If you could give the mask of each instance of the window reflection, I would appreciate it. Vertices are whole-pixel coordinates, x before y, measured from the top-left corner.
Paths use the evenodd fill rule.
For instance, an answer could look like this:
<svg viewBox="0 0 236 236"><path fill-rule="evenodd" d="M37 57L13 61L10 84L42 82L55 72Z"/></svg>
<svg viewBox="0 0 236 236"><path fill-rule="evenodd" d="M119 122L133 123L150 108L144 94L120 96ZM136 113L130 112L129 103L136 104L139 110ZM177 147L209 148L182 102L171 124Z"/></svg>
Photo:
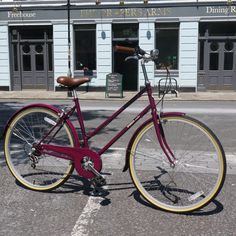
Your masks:
<svg viewBox="0 0 236 236"><path fill-rule="evenodd" d="M92 70L96 70L96 26L94 25L79 25L75 27L75 57L76 63L75 61L76 66L76 70L85 70L83 69Z"/></svg>
<svg viewBox="0 0 236 236"><path fill-rule="evenodd" d="M226 42L225 45L225 50L228 51L232 51L234 47L234 46L233 42Z"/></svg>
<svg viewBox="0 0 236 236"><path fill-rule="evenodd" d="M43 46L40 44L39 44L35 46L35 51L38 53L42 53L43 51Z"/></svg>
<svg viewBox="0 0 236 236"><path fill-rule="evenodd" d="M113 39L116 38L116 39L118 38L122 39L120 38L138 38L138 24L113 24L112 28L113 34Z"/></svg>
<svg viewBox="0 0 236 236"><path fill-rule="evenodd" d="M26 71L31 71L31 55L23 55L23 70Z"/></svg>
<svg viewBox="0 0 236 236"><path fill-rule="evenodd" d="M160 62L166 64L171 68L169 69L178 69L178 55L179 29L179 25L177 24L167 24L162 23L164 24L156 24L156 48L160 49L159 60ZM162 68L157 68L160 69L164 69Z"/></svg>
<svg viewBox="0 0 236 236"><path fill-rule="evenodd" d="M233 52L226 52L224 56L224 70L232 70L233 68L233 56L234 56Z"/></svg>
<svg viewBox="0 0 236 236"><path fill-rule="evenodd" d="M219 68L219 54L217 53L210 53L210 70L218 70Z"/></svg>
<svg viewBox="0 0 236 236"><path fill-rule="evenodd" d="M36 70L39 71L43 71L44 69L44 55L42 54L37 54L39 55L35 55Z"/></svg>
<svg viewBox="0 0 236 236"><path fill-rule="evenodd" d="M30 48L29 44L24 44L22 48L23 52L26 54L28 54L30 52Z"/></svg>
<svg viewBox="0 0 236 236"><path fill-rule="evenodd" d="M219 48L219 43L217 42L212 42L210 46L211 50L211 51L216 52Z"/></svg>

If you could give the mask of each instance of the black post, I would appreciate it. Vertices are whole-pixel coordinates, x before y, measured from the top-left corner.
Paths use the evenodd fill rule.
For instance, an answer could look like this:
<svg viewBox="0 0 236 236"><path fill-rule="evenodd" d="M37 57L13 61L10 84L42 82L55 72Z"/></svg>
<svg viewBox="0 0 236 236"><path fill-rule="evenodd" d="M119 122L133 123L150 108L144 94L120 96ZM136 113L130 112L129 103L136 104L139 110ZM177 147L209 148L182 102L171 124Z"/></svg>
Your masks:
<svg viewBox="0 0 236 236"><path fill-rule="evenodd" d="M70 77L72 76L71 67L71 45L70 30L70 5L71 7L70 2L70 0L67 0L67 8L68 24L68 69L67 76ZM70 91L68 91L68 97L72 97L72 92Z"/></svg>

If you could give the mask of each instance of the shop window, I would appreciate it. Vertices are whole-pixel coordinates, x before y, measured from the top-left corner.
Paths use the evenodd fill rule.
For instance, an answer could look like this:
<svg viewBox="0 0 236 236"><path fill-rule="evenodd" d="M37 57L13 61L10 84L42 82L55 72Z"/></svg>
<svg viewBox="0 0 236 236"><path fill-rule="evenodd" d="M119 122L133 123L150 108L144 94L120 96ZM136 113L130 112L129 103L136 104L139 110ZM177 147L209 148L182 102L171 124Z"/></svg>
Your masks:
<svg viewBox="0 0 236 236"><path fill-rule="evenodd" d="M92 73L92 70L96 70L96 25L76 25L74 29L75 33L75 64L76 70L83 70L89 73Z"/></svg>
<svg viewBox="0 0 236 236"><path fill-rule="evenodd" d="M208 25L209 27L209 36L235 36L235 23L233 22L220 22L216 23L212 23Z"/></svg>
<svg viewBox="0 0 236 236"><path fill-rule="evenodd" d="M162 63L167 64L170 68L171 69L177 70L178 68L178 60L179 30L179 25L177 24L168 24L162 23L164 24L156 24L156 48L160 50L159 58L159 62ZM157 68L159 69L163 69L161 66Z"/></svg>
<svg viewBox="0 0 236 236"><path fill-rule="evenodd" d="M214 36L234 36L236 35L236 31L235 26L236 26L235 22L203 22L205 23L200 23L199 28L199 32L201 37Z"/></svg>
<svg viewBox="0 0 236 236"><path fill-rule="evenodd" d="M36 27L34 28L29 26L28 28L27 26L23 28L20 31L21 39L27 40L32 39L44 39L44 30L42 28Z"/></svg>

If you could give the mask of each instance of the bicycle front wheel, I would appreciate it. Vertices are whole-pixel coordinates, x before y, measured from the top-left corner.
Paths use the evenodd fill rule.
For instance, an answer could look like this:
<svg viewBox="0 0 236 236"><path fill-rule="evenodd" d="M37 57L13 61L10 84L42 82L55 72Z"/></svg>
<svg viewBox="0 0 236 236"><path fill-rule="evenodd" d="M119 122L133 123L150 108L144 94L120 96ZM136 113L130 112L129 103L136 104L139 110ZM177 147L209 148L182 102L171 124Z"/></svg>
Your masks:
<svg viewBox="0 0 236 236"><path fill-rule="evenodd" d="M4 147L6 162L13 176L24 186L32 190L43 191L51 190L57 187L66 181L70 176L73 171L74 165L70 161L39 153L35 153L31 154L33 145L38 143L51 129L55 125L59 115L54 110L44 107L35 106L27 108L19 112L12 120L6 133L5 138ZM56 145L70 146L74 146L73 136L69 127L66 122L61 128L56 128L54 132L50 134L44 142Z"/></svg>
<svg viewBox="0 0 236 236"><path fill-rule="evenodd" d="M131 146L130 155L130 173L133 181L138 190L145 199L153 205L164 210L177 213L190 212L201 208L211 202L219 192L223 185L226 173L226 161L224 151L219 141L212 131L202 123L194 119L187 116L169 116L161 118L161 120L166 140L176 159L175 166L171 166L167 158L163 152L158 141L154 126L152 121L146 124L137 134Z"/></svg>

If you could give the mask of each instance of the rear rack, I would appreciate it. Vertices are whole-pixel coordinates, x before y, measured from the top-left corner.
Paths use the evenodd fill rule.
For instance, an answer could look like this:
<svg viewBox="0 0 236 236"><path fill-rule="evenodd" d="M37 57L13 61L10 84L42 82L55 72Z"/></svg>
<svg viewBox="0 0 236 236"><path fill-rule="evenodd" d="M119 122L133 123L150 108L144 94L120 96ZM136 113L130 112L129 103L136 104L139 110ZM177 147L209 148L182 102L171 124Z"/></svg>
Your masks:
<svg viewBox="0 0 236 236"><path fill-rule="evenodd" d="M169 81L166 85L166 78L163 78L159 80L158 85L158 95L160 99L161 95L171 93L171 94L175 94L177 98L178 92L178 87L177 80L174 78L168 78Z"/></svg>

